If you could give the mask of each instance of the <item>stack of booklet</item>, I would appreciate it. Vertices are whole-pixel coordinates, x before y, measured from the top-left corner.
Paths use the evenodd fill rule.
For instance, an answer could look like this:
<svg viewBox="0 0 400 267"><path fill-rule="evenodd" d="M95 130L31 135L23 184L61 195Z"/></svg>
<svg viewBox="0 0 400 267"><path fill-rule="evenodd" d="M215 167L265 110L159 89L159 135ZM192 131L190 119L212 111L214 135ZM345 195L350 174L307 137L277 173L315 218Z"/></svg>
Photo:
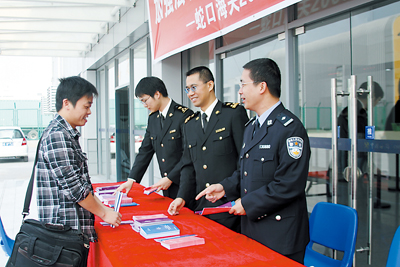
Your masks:
<svg viewBox="0 0 400 267"><path fill-rule="evenodd" d="M199 211L195 211L195 214L200 215L206 215L220 213L227 212L235 205L235 201L232 201L216 207L206 207Z"/></svg>
<svg viewBox="0 0 400 267"><path fill-rule="evenodd" d="M185 247L205 244L205 239L200 237L198 237L195 235L184 235L180 236L161 239L159 239L155 240L158 242L164 247L170 250Z"/></svg>
<svg viewBox="0 0 400 267"><path fill-rule="evenodd" d="M152 215L133 216L133 220L132 229L138 232L147 239L161 237L179 235L181 230L173 224L173 220L168 218L168 216L161 214L154 214Z"/></svg>

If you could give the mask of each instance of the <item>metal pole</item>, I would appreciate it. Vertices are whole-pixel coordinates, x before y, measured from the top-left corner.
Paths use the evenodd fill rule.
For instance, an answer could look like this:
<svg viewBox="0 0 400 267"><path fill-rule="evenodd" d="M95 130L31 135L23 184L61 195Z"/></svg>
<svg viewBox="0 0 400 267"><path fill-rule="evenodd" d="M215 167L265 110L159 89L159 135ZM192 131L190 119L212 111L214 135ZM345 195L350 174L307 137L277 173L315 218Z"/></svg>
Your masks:
<svg viewBox="0 0 400 267"><path fill-rule="evenodd" d="M332 112L331 116L332 120L332 169L331 173L332 183L332 203L337 204L337 184L338 180L337 165L337 159L338 161L337 152L338 143L337 120L336 116L337 114L337 96L336 79L332 77L331 82L331 108Z"/></svg>
<svg viewBox="0 0 400 267"><path fill-rule="evenodd" d="M368 192L368 200L369 204L368 217L369 215L368 222L368 242L367 246L369 247L368 254L368 264L371 265L372 261L372 250L371 252L372 246L372 212L373 206L372 189L374 173L373 168L373 152L368 152L369 179ZM368 124L369 126L373 126L373 111L374 87L372 75L367 77L369 95L368 96L368 114L367 112L368 120Z"/></svg>
<svg viewBox="0 0 400 267"><path fill-rule="evenodd" d="M351 199L352 208L356 209L356 204L357 182L357 170L358 166L357 157L357 113L357 99L356 80L356 76L352 74L351 78L350 97L350 125L349 125L351 141Z"/></svg>

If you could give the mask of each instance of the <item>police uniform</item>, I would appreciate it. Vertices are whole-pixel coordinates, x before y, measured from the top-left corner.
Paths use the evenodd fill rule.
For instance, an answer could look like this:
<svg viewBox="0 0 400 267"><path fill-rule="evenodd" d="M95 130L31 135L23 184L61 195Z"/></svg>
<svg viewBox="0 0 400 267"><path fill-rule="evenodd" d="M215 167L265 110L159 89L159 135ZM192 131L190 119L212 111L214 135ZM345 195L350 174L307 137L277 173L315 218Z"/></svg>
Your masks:
<svg viewBox="0 0 400 267"><path fill-rule="evenodd" d="M309 240L308 212L306 202L305 189L308 173L310 154L309 140L305 129L300 120L289 111L285 109L283 105L279 104L268 117L253 137L253 133L255 126L254 119L250 121L246 127L239 162L240 168L230 177L221 182L228 197L241 197L242 204L246 212L246 216L241 216L241 233L284 255L294 254L304 250Z"/></svg>
<svg viewBox="0 0 400 267"><path fill-rule="evenodd" d="M163 122L163 127L161 127L161 121L160 112L157 111L149 114L146 132L137 156L128 177L135 179L139 184L142 179L145 172L146 171L154 153L156 153L161 175L163 177L167 177L173 182L167 190L164 190L164 196L176 198L179 186L180 176L180 165L179 163L183 153L183 125L186 118L193 114L193 111L185 107L178 104L172 100L166 117Z"/></svg>
<svg viewBox="0 0 400 267"><path fill-rule="evenodd" d="M248 119L247 113L243 106L236 103L224 103L218 101L212 112L205 133L203 133L200 112L192 115L187 121L184 126L185 136L185 150L182 158L183 164L181 175L181 185L177 196L182 198L187 202L193 200L198 193L205 189L207 185L217 183L229 176L237 169L237 164L243 138L244 129ZM240 221L236 216L225 213L221 213L208 216L210 218L224 225L233 230L240 230L239 225ZM226 203L229 199L223 198L215 203L211 203L204 197L194 203L194 210L200 210L206 207L214 207Z"/></svg>

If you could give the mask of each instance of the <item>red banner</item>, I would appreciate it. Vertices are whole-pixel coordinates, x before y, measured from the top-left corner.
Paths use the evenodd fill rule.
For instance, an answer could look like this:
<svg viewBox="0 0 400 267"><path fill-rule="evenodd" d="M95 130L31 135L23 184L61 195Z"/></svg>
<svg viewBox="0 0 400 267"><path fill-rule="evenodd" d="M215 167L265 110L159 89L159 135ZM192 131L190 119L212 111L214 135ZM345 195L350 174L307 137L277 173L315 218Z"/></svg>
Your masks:
<svg viewBox="0 0 400 267"><path fill-rule="evenodd" d="M171 55L218 37L263 17L302 0L148 0L148 4L152 50L154 60L159 61Z"/></svg>

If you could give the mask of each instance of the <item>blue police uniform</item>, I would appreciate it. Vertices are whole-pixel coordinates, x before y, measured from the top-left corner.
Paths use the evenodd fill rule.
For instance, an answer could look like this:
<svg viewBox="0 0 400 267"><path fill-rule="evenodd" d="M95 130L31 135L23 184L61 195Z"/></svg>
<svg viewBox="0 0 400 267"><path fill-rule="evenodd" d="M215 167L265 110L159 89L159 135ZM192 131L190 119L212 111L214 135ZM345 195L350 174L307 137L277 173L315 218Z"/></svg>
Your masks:
<svg viewBox="0 0 400 267"><path fill-rule="evenodd" d="M246 212L246 216L241 216L241 233L284 255L294 254L304 250L309 240L308 215L306 202L305 189L308 173L310 154L309 140L304 126L296 116L284 108L283 104L279 104L271 113L253 137L255 125L254 120L250 121L246 127L239 162L240 168L230 177L221 182L228 198L240 198Z"/></svg>

